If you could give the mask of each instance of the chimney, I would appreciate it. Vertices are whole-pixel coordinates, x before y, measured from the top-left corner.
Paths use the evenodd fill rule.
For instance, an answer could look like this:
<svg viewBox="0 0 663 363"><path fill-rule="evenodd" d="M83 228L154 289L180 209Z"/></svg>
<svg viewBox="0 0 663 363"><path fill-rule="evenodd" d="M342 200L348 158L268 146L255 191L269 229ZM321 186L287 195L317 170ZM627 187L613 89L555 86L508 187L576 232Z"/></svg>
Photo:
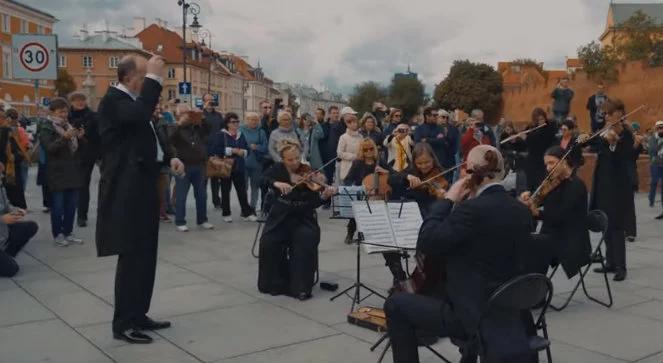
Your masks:
<svg viewBox="0 0 663 363"><path fill-rule="evenodd" d="M80 34L80 40L84 42L85 41L89 38L89 33L87 29L87 25L85 24L82 29L81 28L79 32Z"/></svg>
<svg viewBox="0 0 663 363"><path fill-rule="evenodd" d="M133 22L133 29L134 35L135 35L139 33L145 29L146 25L146 21L145 17L134 17Z"/></svg>

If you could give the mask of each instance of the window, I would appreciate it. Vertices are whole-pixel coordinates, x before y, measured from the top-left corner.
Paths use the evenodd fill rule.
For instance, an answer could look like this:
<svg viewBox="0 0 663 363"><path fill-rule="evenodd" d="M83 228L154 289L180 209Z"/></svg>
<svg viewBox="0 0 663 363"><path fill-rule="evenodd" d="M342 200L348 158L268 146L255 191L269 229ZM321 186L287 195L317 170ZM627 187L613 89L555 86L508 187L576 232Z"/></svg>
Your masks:
<svg viewBox="0 0 663 363"><path fill-rule="evenodd" d="M168 100L170 100L176 98L176 91L173 89L168 89Z"/></svg>
<svg viewBox="0 0 663 363"><path fill-rule="evenodd" d="M2 14L2 31L6 33L10 33L10 16L7 14Z"/></svg>
<svg viewBox="0 0 663 363"><path fill-rule="evenodd" d="M83 56L83 67L86 68L92 68L93 66L93 61L91 56Z"/></svg>
<svg viewBox="0 0 663 363"><path fill-rule="evenodd" d="M38 34L42 34L46 33L44 31L44 27L41 25L37 25L37 32Z"/></svg>
<svg viewBox="0 0 663 363"><path fill-rule="evenodd" d="M119 59L120 61L119 57L115 56L111 56L110 58L109 56L109 68L116 68L118 67Z"/></svg>
<svg viewBox="0 0 663 363"><path fill-rule="evenodd" d="M167 76L170 79L174 79L176 76L175 68L171 67L167 69L169 70L168 71Z"/></svg>
<svg viewBox="0 0 663 363"><path fill-rule="evenodd" d="M29 32L28 28L28 24L27 20L23 19L21 19L20 24L20 33L27 33Z"/></svg>
<svg viewBox="0 0 663 363"><path fill-rule="evenodd" d="M65 61L67 60L65 55L60 55L58 58L58 67L65 68L67 66L67 62Z"/></svg>
<svg viewBox="0 0 663 363"><path fill-rule="evenodd" d="M11 79L12 77L11 66L12 68L11 59L11 53L9 49L3 49L2 53L3 63L2 61L3 71L3 78L7 79Z"/></svg>

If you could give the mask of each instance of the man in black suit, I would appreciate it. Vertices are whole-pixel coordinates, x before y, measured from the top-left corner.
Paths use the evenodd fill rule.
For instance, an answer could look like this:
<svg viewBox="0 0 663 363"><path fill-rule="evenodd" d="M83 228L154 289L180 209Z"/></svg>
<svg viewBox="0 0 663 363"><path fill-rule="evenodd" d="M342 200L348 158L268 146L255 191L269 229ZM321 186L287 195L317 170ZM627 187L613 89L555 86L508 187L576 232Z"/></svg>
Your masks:
<svg viewBox="0 0 663 363"><path fill-rule="evenodd" d="M96 239L98 256L118 255L118 260L115 281L115 309L112 329L114 337L132 343L152 343L152 337L140 331L166 328L170 326L170 322L157 322L147 316L152 295L156 268L159 221L159 197L157 188L160 168L164 163L170 165L174 172L183 173L183 165L177 158L171 158L163 140L159 140L150 120L160 97L164 62L160 56L154 56L148 61L138 56L127 56L118 63L118 84L107 91L99 106L99 129L101 140L101 158Z"/></svg>
<svg viewBox="0 0 663 363"><path fill-rule="evenodd" d="M422 331L466 342L471 341L472 335L477 329L483 306L493 291L502 284L519 274L522 246L529 242L532 217L526 207L510 196L500 184L504 174L503 158L494 146L480 145L472 149L468 156L468 171L472 175L461 179L450 188L443 201L437 202L421 227L418 242L418 251L430 258L445 258L447 266L446 294L444 299L404 293L393 295L385 303L389 334L393 347L394 363L418 362L417 341L417 332ZM521 312L504 312L484 322L482 333L489 362L531 362L536 360L529 351L526 328ZM468 343L463 350L463 362L476 361L476 350ZM471 178L474 186L467 185Z"/></svg>

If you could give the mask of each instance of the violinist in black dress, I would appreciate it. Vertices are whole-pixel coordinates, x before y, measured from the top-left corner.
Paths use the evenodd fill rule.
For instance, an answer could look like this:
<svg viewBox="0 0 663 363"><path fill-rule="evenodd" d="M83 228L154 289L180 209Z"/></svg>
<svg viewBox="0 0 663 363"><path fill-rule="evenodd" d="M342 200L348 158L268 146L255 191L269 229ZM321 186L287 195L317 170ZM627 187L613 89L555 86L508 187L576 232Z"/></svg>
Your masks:
<svg viewBox="0 0 663 363"><path fill-rule="evenodd" d="M529 130L544 125L543 127L527 134L525 140L528 152L525 163L526 167L528 190L533 191L540 185L546 174L546 170L543 164L543 156L546 150L556 142L556 134L558 130L555 120L548 120L546 112L540 108L535 108L532 113L532 121L527 129Z"/></svg>
<svg viewBox="0 0 663 363"><path fill-rule="evenodd" d="M264 181L276 195L266 221L259 248L259 263L258 288L260 292L275 295L284 294L304 301L310 298L318 259L318 245L320 241L320 230L317 220L316 208L324 204L334 193L334 188L324 185L325 179L321 173L312 173L310 169L301 163L301 146L297 140L284 139L279 146L279 153L283 162L276 162L263 175ZM319 191L313 186L320 186Z"/></svg>
<svg viewBox="0 0 663 363"><path fill-rule="evenodd" d="M575 175L572 160L568 157L561 161L566 152L559 146L553 146L546 151L544 158L544 163L548 172L552 173L544 182L541 193L532 197L531 192L526 192L521 195L521 200L529 207L535 219L542 221L542 226L539 235L534 239L531 257L526 263L532 263L530 271L546 274L549 266L561 264L568 278L575 276L582 267L590 263L591 246L588 229L586 223L588 193L583 181Z"/></svg>

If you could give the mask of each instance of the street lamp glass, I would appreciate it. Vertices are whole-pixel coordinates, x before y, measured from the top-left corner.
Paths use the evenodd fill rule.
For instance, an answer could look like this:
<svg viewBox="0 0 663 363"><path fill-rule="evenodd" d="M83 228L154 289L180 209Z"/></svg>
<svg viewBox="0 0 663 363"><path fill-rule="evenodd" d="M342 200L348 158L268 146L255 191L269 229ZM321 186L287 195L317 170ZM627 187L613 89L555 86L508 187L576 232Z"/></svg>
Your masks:
<svg viewBox="0 0 663 363"><path fill-rule="evenodd" d="M198 21L198 20L197 16L194 16L192 24L190 26L194 34L197 34L200 28L202 27Z"/></svg>

